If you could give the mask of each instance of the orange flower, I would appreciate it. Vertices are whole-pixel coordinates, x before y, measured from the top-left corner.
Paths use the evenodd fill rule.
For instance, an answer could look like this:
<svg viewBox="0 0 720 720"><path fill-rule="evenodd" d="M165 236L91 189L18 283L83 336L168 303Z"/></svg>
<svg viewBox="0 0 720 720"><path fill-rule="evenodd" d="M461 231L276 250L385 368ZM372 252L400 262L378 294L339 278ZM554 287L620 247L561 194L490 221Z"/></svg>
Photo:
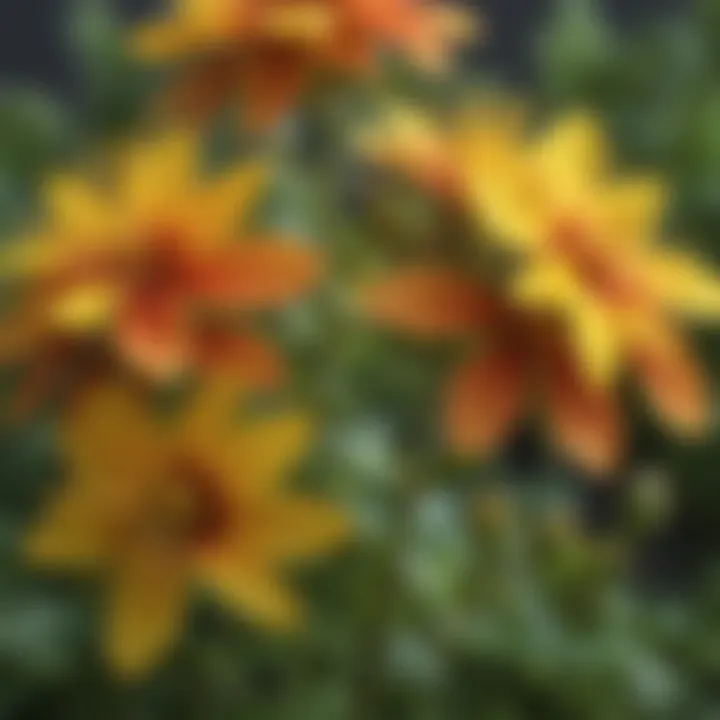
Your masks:
<svg viewBox="0 0 720 720"><path fill-rule="evenodd" d="M444 61L452 45L469 36L472 23L465 14L433 0L221 0L175 0L175 8L170 18L139 29L135 44L139 56L157 62L180 61L189 63L177 88L175 100L183 111L202 115L212 111L229 99L242 95L247 105L247 115L252 122L261 125L273 120L291 105L316 76L324 71L359 72L372 67L378 55L385 50L397 51L427 65L436 67Z"/></svg>
<svg viewBox="0 0 720 720"><path fill-rule="evenodd" d="M371 317L388 327L428 340L464 339L477 342L481 349L473 351L450 378L444 403L444 426L451 448L463 455L486 454L496 449L512 432L527 413L544 407L551 441L567 457L592 473L600 475L608 473L615 467L621 455L623 439L621 416L613 390L591 386L578 371L559 327L542 316L534 316L515 309L501 298L491 295L479 281L462 272L431 266L416 266L404 270L367 288L366 307Z"/></svg>
<svg viewBox="0 0 720 720"><path fill-rule="evenodd" d="M74 407L63 430L63 447L68 465L68 479L28 534L25 551L32 562L43 569L102 574L106 590L102 643L111 667L123 677L134 678L147 672L164 659L182 632L193 587L208 588L228 609L275 629L293 629L303 617L301 605L282 580L283 570L290 563L330 552L348 537L351 525L345 513L327 503L288 492L288 478L308 449L312 435L307 419L289 411L262 418L245 417L240 423L231 420L237 395L221 383L204 389L187 414L176 423L162 423L150 415L125 386L101 385Z"/></svg>
<svg viewBox="0 0 720 720"><path fill-rule="evenodd" d="M277 382L282 365L273 347L250 329L247 313L284 306L308 290L317 279L320 265L316 254L282 238L237 237L237 224L244 219L263 182L264 169L246 165L218 178L203 178L198 171L198 147L190 135L178 134L152 143L140 144L114 164L107 175L62 176L49 182L46 191L48 222L40 237L17 245L5 259L5 272L24 281L26 293L18 311L5 323L4 359L35 361L46 374L65 369L69 357L90 349L92 357L118 358L151 380L170 380L197 366L220 372L233 372L253 383Z"/></svg>

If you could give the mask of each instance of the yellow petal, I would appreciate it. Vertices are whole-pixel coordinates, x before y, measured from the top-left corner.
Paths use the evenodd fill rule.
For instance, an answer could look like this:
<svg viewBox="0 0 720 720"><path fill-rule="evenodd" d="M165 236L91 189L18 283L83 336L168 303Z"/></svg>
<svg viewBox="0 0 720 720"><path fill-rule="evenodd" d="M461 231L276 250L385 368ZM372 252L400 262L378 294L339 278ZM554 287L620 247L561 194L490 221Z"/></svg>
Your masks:
<svg viewBox="0 0 720 720"><path fill-rule="evenodd" d="M384 164L412 175L415 169L424 167L430 164L442 165L451 163L441 130L430 117L409 106L396 106L391 109L384 118L378 121L371 127L362 131L356 139L358 149L376 162Z"/></svg>
<svg viewBox="0 0 720 720"><path fill-rule="evenodd" d="M121 383L108 383L88 391L69 411L62 430L62 440L67 459L75 476L83 478L104 488L114 496L120 491L143 486L159 472L158 468L162 465L166 448L165 439L149 412L134 393L134 389Z"/></svg>
<svg viewBox="0 0 720 720"><path fill-rule="evenodd" d="M118 219L114 209L102 195L99 189L92 186L91 181L72 175L57 175L45 181L44 196L50 217L49 219L54 233L85 241L101 242L117 224Z"/></svg>
<svg viewBox="0 0 720 720"><path fill-rule="evenodd" d="M176 15L185 26L196 29L205 36L211 36L217 33L226 33L231 34L233 30L232 20L237 18L239 9L247 5L246 1L229 0L175 0L177 6Z"/></svg>
<svg viewBox="0 0 720 720"><path fill-rule="evenodd" d="M513 290L513 296L521 306L551 311L568 323L569 340L584 378L593 385L605 385L615 378L619 367L621 345L618 328L614 325L616 318L600 303L585 292L569 270L561 263L538 263L527 268L516 279Z"/></svg>
<svg viewBox="0 0 720 720"><path fill-rule="evenodd" d="M269 8L263 16L260 31L271 38L277 40L296 40L312 42L318 42L328 37L334 28L335 14L327 3L306 1L287 4L279 4L274 8Z"/></svg>
<svg viewBox="0 0 720 720"><path fill-rule="evenodd" d="M524 136L525 113L523 108L513 103L504 103L464 114L452 135L452 157L466 192L469 208L483 228L488 231L491 240L502 242L514 250L525 250L538 245L545 230L549 211L547 189L538 175L527 161Z"/></svg>
<svg viewBox="0 0 720 720"><path fill-rule="evenodd" d="M103 638L104 650L111 668L122 678L131 680L145 675L165 658L181 634L186 614L188 594L188 576L181 558L166 556L156 548L140 547L133 549L127 556L119 560L109 589Z"/></svg>
<svg viewBox="0 0 720 720"><path fill-rule="evenodd" d="M581 295L581 290L571 271L563 264L559 262L538 261L528 265L519 272L512 285L512 296L521 306L525 307L569 311Z"/></svg>
<svg viewBox="0 0 720 720"><path fill-rule="evenodd" d="M218 375L204 382L181 418L178 436L184 444L215 456L219 452L228 448L228 437L232 435L236 421L235 414L239 402L244 395L244 389L239 381L233 377Z"/></svg>
<svg viewBox="0 0 720 720"><path fill-rule="evenodd" d="M304 613L302 608L294 596L274 575L269 566L257 566L229 555L206 564L202 569L202 576L205 583L230 610L269 627L284 630L294 629L302 622Z"/></svg>
<svg viewBox="0 0 720 720"><path fill-rule="evenodd" d="M131 51L140 58L151 61L166 61L183 55L191 51L193 39L186 26L175 21L167 21L147 24L136 29L131 33L130 46Z"/></svg>
<svg viewBox="0 0 720 720"><path fill-rule="evenodd" d="M671 251L667 251L648 259L649 278L653 288L670 309L687 316L707 320L715 320L720 318L720 277L710 263L688 253Z"/></svg>
<svg viewBox="0 0 720 720"><path fill-rule="evenodd" d="M190 193L196 189L196 174L199 161L199 145L196 137L190 130L175 130L162 136L152 137L137 143L127 150L122 167L124 171L119 179L122 184L120 201L131 219L140 223L150 221L161 222L168 217L173 218L189 209L187 205L192 198Z"/></svg>
<svg viewBox="0 0 720 720"><path fill-rule="evenodd" d="M250 538L248 539L249 551L269 561L278 560L308 558L334 550L350 537L352 524L348 515L339 508L326 502L310 499L293 498L281 501L259 510L258 524L249 528Z"/></svg>
<svg viewBox="0 0 720 720"><path fill-rule="evenodd" d="M90 331L107 327L117 306L119 297L117 289L105 284L96 284L77 287L69 291L56 300L50 309L50 318L52 323L60 329L75 332Z"/></svg>
<svg viewBox="0 0 720 720"><path fill-rule="evenodd" d="M614 238L618 246L628 243L643 243L652 242L658 235L667 203L667 186L656 178L644 177L614 182L607 190L603 200L608 228L607 233Z"/></svg>
<svg viewBox="0 0 720 720"><path fill-rule="evenodd" d="M232 13L237 14L237 3L229 3L224 0L176 0L174 12L168 19L144 24L134 31L131 37L130 48L138 56L149 61L161 62L180 58L200 50L205 50L225 40L233 37L234 29L232 21Z"/></svg>
<svg viewBox="0 0 720 720"><path fill-rule="evenodd" d="M77 491L77 488L68 488L51 501L27 536L25 543L25 555L31 563L44 567L73 568L84 569L95 568L108 558L110 547L110 529L103 522L94 497L87 493Z"/></svg>
<svg viewBox="0 0 720 720"><path fill-rule="evenodd" d="M549 186L559 202L567 202L577 198L579 194L585 192L602 178L607 169L608 151L599 120L591 112L577 111L565 116L550 127L540 138L534 150L535 160L545 181Z"/></svg>
<svg viewBox="0 0 720 720"><path fill-rule="evenodd" d="M286 412L272 417L247 421L233 436L233 441L226 461L233 478L237 478L237 487L243 493L273 493L290 480L294 469L307 453L314 435L314 425L306 415Z"/></svg>
<svg viewBox="0 0 720 720"><path fill-rule="evenodd" d="M617 377L621 359L621 343L613 315L599 304L589 298L580 301L572 308L571 319L571 341L574 346L581 375L593 386L605 386L611 384Z"/></svg>

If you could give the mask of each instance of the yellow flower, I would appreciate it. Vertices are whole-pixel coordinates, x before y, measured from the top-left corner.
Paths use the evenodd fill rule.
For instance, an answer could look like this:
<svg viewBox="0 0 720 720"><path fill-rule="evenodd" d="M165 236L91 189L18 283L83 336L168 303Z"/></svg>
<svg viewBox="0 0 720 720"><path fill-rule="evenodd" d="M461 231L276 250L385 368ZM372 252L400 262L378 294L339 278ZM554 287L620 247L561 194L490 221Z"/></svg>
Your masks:
<svg viewBox="0 0 720 720"><path fill-rule="evenodd" d="M127 678L147 672L171 650L186 616L191 587L207 587L230 609L277 628L294 628L303 616L299 603L281 581L281 570L290 562L332 550L349 535L349 519L338 509L321 501L289 495L286 486L293 468L304 455L312 435L307 418L291 413L231 422L235 396L219 383L201 393L186 417L164 424L147 414L127 388L116 385L98 388L73 409L62 437L68 471L68 480L29 533L26 549L30 560L41 567L103 573L107 587L102 646L113 668Z"/></svg>
<svg viewBox="0 0 720 720"><path fill-rule="evenodd" d="M626 368L632 370L658 414L679 433L694 435L705 428L710 418L710 399L701 373L686 346L679 323L688 319L720 319L720 281L712 269L688 252L667 249L658 243L666 205L666 187L653 176L617 177L598 121L587 113L568 114L539 136L519 140L500 171L475 184L481 190L472 198L475 210L490 238L517 255L522 262L511 293L521 307L556 314L565 320L576 361L590 384L612 387ZM471 183L483 171L464 164L465 183Z"/></svg>
<svg viewBox="0 0 720 720"><path fill-rule="evenodd" d="M363 144L373 159L404 171L475 219L482 240L489 240L519 262L509 280L508 299L518 312L552 316L563 323L582 382L603 395L615 391L623 370L633 371L658 415L678 433L693 436L705 429L710 419L710 393L683 336L682 323L688 320L714 320L720 317L720 282L712 269L690 253L659 244L667 201L665 185L654 177L619 177L615 171L598 122L590 114L569 114L542 133L529 135L524 110L507 103L474 109L443 125L407 109L393 114Z"/></svg>
<svg viewBox="0 0 720 720"><path fill-rule="evenodd" d="M282 238L248 234L242 226L266 181L267 169L259 164L244 164L216 177L208 177L202 172L199 142L192 133L177 132L138 144L83 173L62 175L49 179L44 190L46 222L39 236L17 244L2 259L4 275L24 281L24 292L17 312L4 323L3 359L34 360L52 357L55 371L65 371L78 347L100 346L103 354L154 380L172 379L194 368L231 370L263 384L279 378L281 362L274 348L252 330L244 317L252 312L282 307L309 290L318 277L321 263L316 253Z"/></svg>

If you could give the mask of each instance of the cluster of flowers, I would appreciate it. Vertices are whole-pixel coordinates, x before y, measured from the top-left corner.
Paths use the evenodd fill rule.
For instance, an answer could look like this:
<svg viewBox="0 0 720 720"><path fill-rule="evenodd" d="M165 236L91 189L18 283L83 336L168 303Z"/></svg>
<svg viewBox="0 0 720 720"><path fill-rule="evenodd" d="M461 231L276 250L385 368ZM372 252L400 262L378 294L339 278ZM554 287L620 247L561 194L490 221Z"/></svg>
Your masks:
<svg viewBox="0 0 720 720"><path fill-rule="evenodd" d="M298 604L279 581L285 563L335 548L350 535L351 522L337 506L288 493L287 480L312 443L312 422L301 412L237 416L238 401L252 388L272 389L283 383L286 371L281 353L253 327L252 314L286 306L314 289L326 268L318 252L290 237L247 232L250 213L272 172L262 160L212 174L202 167L202 121L239 96L245 124L271 134L275 123L297 105L310 85L331 74L376 72L383 52L398 52L434 71L445 62L453 45L471 37L478 24L455 9L427 0L177 0L173 13L134 34L129 45L139 56L174 71L157 113L165 130L106 153L79 171L51 177L46 182L44 224L34 236L15 243L3 258L3 277L20 285L15 311L3 320L2 361L24 368L11 408L16 418L33 411L48 393L65 388L61 426L68 479L27 536L27 555L38 565L102 572L108 587L104 647L112 666L125 675L142 673L162 659L181 630L192 584L210 587L227 606L275 625L290 626L302 617ZM365 287L363 310L376 322L430 340L466 338L476 347L448 384L445 425L449 446L464 454L483 454L498 447L521 417L543 400L552 440L566 456L594 474L608 473L621 461L624 432L619 397L626 370L632 370L661 419L684 436L698 436L710 422L709 392L683 337L682 317L720 318L720 281L688 253L657 247L666 191L654 178L616 178L598 124L588 114L574 113L540 133L532 131L525 112L506 105L473 109L443 126L411 110L392 110L363 141L371 161L409 178L467 222L474 242L504 258L492 268L422 260ZM151 392L190 375L201 387L182 412L160 413Z"/></svg>

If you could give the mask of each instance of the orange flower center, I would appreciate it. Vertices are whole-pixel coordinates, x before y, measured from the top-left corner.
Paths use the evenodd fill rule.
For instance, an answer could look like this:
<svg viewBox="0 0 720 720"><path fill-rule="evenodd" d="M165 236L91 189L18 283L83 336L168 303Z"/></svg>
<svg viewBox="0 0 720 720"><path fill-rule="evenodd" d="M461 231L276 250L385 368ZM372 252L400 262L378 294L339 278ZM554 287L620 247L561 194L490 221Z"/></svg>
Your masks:
<svg viewBox="0 0 720 720"><path fill-rule="evenodd" d="M131 263L130 271L133 283L140 289L158 292L167 291L180 291L192 284L197 268L198 258L191 251L181 231L172 227L160 227L150 231L143 251Z"/></svg>

